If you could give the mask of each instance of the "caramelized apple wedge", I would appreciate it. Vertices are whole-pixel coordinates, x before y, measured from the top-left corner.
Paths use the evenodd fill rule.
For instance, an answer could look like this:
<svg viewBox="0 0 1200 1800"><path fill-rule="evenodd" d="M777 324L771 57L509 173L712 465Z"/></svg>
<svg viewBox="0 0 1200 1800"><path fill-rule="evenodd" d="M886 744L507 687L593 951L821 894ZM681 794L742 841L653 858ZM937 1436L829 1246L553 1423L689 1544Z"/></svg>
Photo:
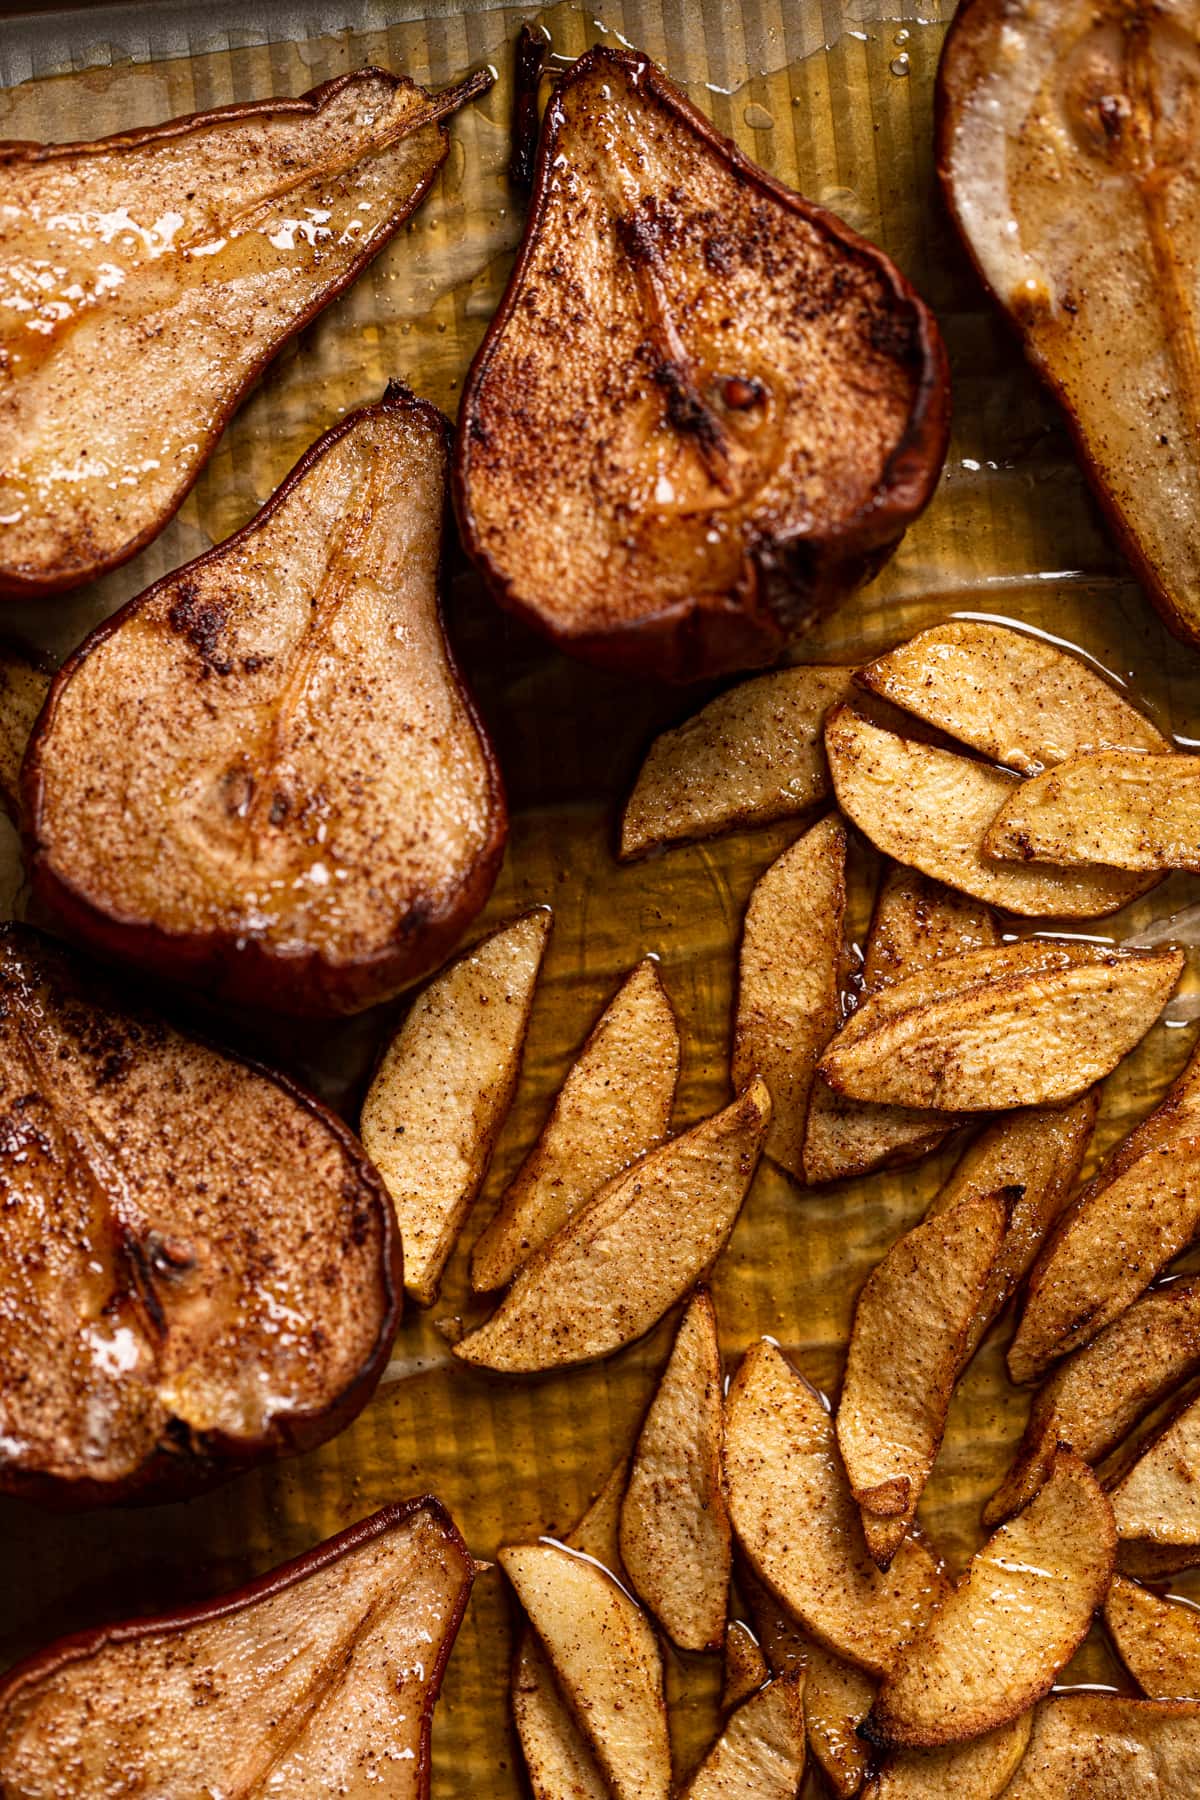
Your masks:
<svg viewBox="0 0 1200 1800"><path fill-rule="evenodd" d="M1200 757L1113 751L1076 757L1024 784L1003 805L985 837L985 851L994 857L1065 866L1094 865L1136 871L1200 870Z"/></svg>
<svg viewBox="0 0 1200 1800"><path fill-rule="evenodd" d="M1192 1240L1200 1226L1200 1055L1194 1055L1159 1107L1121 1142L1072 1205L1032 1269L1021 1319L1008 1354L1009 1373L1016 1383L1037 1379L1055 1360L1087 1344L1128 1307L1167 1263Z"/></svg>
<svg viewBox="0 0 1200 1800"><path fill-rule="evenodd" d="M654 960L647 958L629 975L592 1030L558 1094L539 1137L501 1199L498 1210L473 1247L471 1285L480 1293L505 1286L525 1262L605 1183L666 1137L676 1090L680 1053L678 1026Z"/></svg>
<svg viewBox="0 0 1200 1800"><path fill-rule="evenodd" d="M100 950L233 1003L304 1015L355 1011L389 995L439 963L489 894L508 829L499 772L443 636L438 591L447 449L442 416L395 383L380 403L350 414L320 440L246 529L153 587L92 633L57 677L24 761L23 800L27 858L35 892L77 936Z"/></svg>
<svg viewBox="0 0 1200 1800"><path fill-rule="evenodd" d="M512 1668L511 1693L513 1720L520 1743L533 1800L611 1800L611 1792L589 1747L559 1691L550 1662L531 1627L525 1626L519 1637Z"/></svg>
<svg viewBox="0 0 1200 1800"><path fill-rule="evenodd" d="M1196 446L1200 387L1195 296L1200 257L1193 150L1200 69L1195 0L1130 12L1117 0L1059 0L1053 5L1026 4L1016 13L1001 0L978 0L958 13L944 46L939 79L938 168L945 196L963 239L990 291L1019 329L1028 358L1062 405L1085 470L1126 554L1170 627L1189 642L1200 641L1200 468Z"/></svg>
<svg viewBox="0 0 1200 1800"><path fill-rule="evenodd" d="M1147 1697L1166 1700L1200 1694L1200 1612L1195 1607L1164 1598L1119 1574L1114 1577L1104 1608L1104 1623L1122 1661Z"/></svg>
<svg viewBox="0 0 1200 1800"><path fill-rule="evenodd" d="M650 747L622 817L619 856L626 862L672 844L700 840L733 829L743 829L802 814L829 797L830 781L823 739L824 715L850 692L853 672L850 668L799 665L745 681L717 697L681 725L660 735Z"/></svg>
<svg viewBox="0 0 1200 1800"><path fill-rule="evenodd" d="M963 1201L958 1206L927 1219L899 1238L873 1270L857 1300L836 1420L837 1441L852 1494L860 1507L866 1544L876 1565L885 1571L908 1533L939 1448L955 1384L963 1368L968 1336L1008 1226L1009 1190Z"/></svg>
<svg viewBox="0 0 1200 1800"><path fill-rule="evenodd" d="M361 1119L362 1139L394 1202L404 1244L406 1288L421 1305L431 1304L486 1171L515 1090L534 994L552 925L551 910L541 907L492 933L441 972L421 991L383 1058L364 1102Z"/></svg>
<svg viewBox="0 0 1200 1800"><path fill-rule="evenodd" d="M863 1543L858 1514L838 1458L833 1424L818 1393L791 1368L775 1346L765 1339L750 1347L730 1387L726 1404L724 1463L727 1498L735 1534L755 1573L803 1627L832 1650L873 1674L886 1674L904 1644L944 1594L944 1583L931 1556L910 1537L903 1541L886 1576L875 1567Z"/></svg>
<svg viewBox="0 0 1200 1800"><path fill-rule="evenodd" d="M0 1113L8 1122L1 1149L0 1259L7 1279L0 1315L0 1490L72 1504L188 1494L267 1456L307 1449L341 1430L369 1398L389 1351L401 1300L400 1244L387 1194L356 1140L334 1117L284 1080L181 1034L142 1006L131 1005L62 948L25 926L0 927Z"/></svg>
<svg viewBox="0 0 1200 1800"><path fill-rule="evenodd" d="M867 996L826 1048L817 1071L836 1091L870 1101L965 1112L1050 1105L1074 1099L1106 1075L1152 1028L1183 971L1182 951L1124 951L1100 945L1032 939L946 958L921 973Z"/></svg>
<svg viewBox="0 0 1200 1800"><path fill-rule="evenodd" d="M464 540L495 596L571 653L608 665L684 679L768 663L883 561L930 496L946 449L947 399L944 355L932 317L886 258L831 216L778 184L718 134L651 62L636 54L598 46L567 70L545 112L525 236L510 282L464 386L456 462L456 503Z"/></svg>
<svg viewBox="0 0 1200 1800"><path fill-rule="evenodd" d="M953 619L923 631L856 673L861 686L975 749L990 762L1001 764L1024 776L1033 776L1078 754L1110 750L1162 752L1171 748L1164 736L1088 663L1042 637L984 621Z"/></svg>
<svg viewBox="0 0 1200 1800"><path fill-rule="evenodd" d="M559 1689L616 1800L669 1800L672 1782L661 1656L655 1635L642 1613L612 1577L590 1559L559 1544L547 1542L501 1549L498 1558L522 1605L553 1668Z"/></svg>
<svg viewBox="0 0 1200 1800"><path fill-rule="evenodd" d="M912 1749L891 1753L863 1792L865 1800L995 1800L1008 1791L1008 1782L1020 1764L1030 1738L1033 1714L1029 1711L979 1738L934 1749Z"/></svg>
<svg viewBox="0 0 1200 1800"><path fill-rule="evenodd" d="M1159 1545L1192 1547L1200 1544L1200 1395L1185 1396L1171 1416L1139 1445L1129 1447L1123 1471L1110 1483L1109 1492L1119 1536Z"/></svg>
<svg viewBox="0 0 1200 1800"><path fill-rule="evenodd" d="M161 530L189 491L230 415L270 357L348 284L416 209L449 149L444 119L492 84L485 72L438 96L383 70L364 67L302 95L226 107L90 143L0 145L7 218L0 267L1 364L7 370L0 463L0 594L26 598L79 585L132 556Z"/></svg>
<svg viewBox="0 0 1200 1800"><path fill-rule="evenodd" d="M999 1528L975 1556L956 1587L902 1651L882 1687L865 1729L873 1741L891 1745L933 1747L982 1736L1019 1716L1044 1695L1086 1635L1112 1578L1116 1546L1112 1507L1088 1466L1068 1452L1059 1450L1044 1488L1020 1515Z"/></svg>
<svg viewBox="0 0 1200 1800"><path fill-rule="evenodd" d="M770 1117L770 1098L762 1082L755 1080L733 1104L652 1152L605 1185L521 1270L493 1317L453 1346L454 1355L465 1362L508 1374L577 1364L605 1356L644 1335L710 1269L729 1238L756 1167Z"/></svg>
<svg viewBox="0 0 1200 1800"><path fill-rule="evenodd" d="M620 1516L620 1554L634 1591L679 1648L696 1651L718 1648L724 1635L731 1567L731 1532L720 1478L723 1405L722 1369L715 1311L708 1290L700 1289L686 1308L670 1357L636 1441Z"/></svg>
<svg viewBox="0 0 1200 1800"><path fill-rule="evenodd" d="M1193 1800L1200 1761L1200 1703L1188 1700L1153 1702L1107 1692L1062 1693L1042 1702L1035 1711L1031 1743L1004 1795L1004 1800L1130 1800L1133 1795L1153 1796L1155 1800Z"/></svg>
<svg viewBox="0 0 1200 1800"><path fill-rule="evenodd" d="M0 1790L13 1800L38 1795L104 1800L121 1791L167 1796L272 1793L300 1796L384 1792L398 1800L429 1800L431 1715L475 1575L475 1565L453 1523L437 1501L426 1498L392 1505L239 1591L166 1616L100 1628L63 1639L9 1672L0 1685Z"/></svg>
<svg viewBox="0 0 1200 1800"><path fill-rule="evenodd" d="M768 1680L770 1671L762 1650L749 1626L735 1618L727 1624L724 1635L721 1707L723 1712L729 1712Z"/></svg>
<svg viewBox="0 0 1200 1800"><path fill-rule="evenodd" d="M732 1073L735 1088L760 1075L770 1092L773 1110L765 1146L766 1154L788 1172L802 1179L805 1127L814 1068L838 1020L845 900L846 832L833 815L816 825L771 864L755 885L746 911L738 964L738 990L733 1040Z"/></svg>
<svg viewBox="0 0 1200 1800"><path fill-rule="evenodd" d="M20 772L30 733L44 703L51 684L51 675L32 657L11 645L0 642L0 802L14 824L20 821Z"/></svg>
<svg viewBox="0 0 1200 1800"><path fill-rule="evenodd" d="M883 729L852 706L836 707L826 722L826 747L836 798L843 813L886 855L983 902L1022 916L1099 917L1112 913L1152 887L1154 878L1100 869L1069 869L1001 862L985 854L985 837L998 812L1020 784L1017 776L954 752Z"/></svg>
<svg viewBox="0 0 1200 1800"><path fill-rule="evenodd" d="M744 1701L729 1718L717 1740L683 1792L683 1800L797 1800L805 1770L806 1742L803 1696L804 1678L802 1670L774 1680Z"/></svg>
<svg viewBox="0 0 1200 1800"><path fill-rule="evenodd" d="M1200 1367L1200 1278L1194 1278L1146 1295L1113 1321L1100 1335L1061 1364L1034 1397L1026 1429L1012 1467L984 1510L983 1523L992 1527L1027 1503L1047 1478L1057 1446L1064 1443L1093 1466L1118 1446L1138 1420Z"/></svg>

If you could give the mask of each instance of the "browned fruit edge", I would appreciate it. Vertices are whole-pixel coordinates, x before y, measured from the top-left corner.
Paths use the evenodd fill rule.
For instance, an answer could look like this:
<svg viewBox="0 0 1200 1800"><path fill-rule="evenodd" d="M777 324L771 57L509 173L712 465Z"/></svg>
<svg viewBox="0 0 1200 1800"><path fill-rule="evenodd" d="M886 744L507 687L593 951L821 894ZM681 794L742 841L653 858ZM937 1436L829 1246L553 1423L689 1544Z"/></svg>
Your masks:
<svg viewBox="0 0 1200 1800"><path fill-rule="evenodd" d="M686 681L774 661L788 642L789 563L794 557L806 591L828 606L845 591L872 577L932 495L945 457L950 423L949 367L934 315L885 253L828 212L779 182L747 157L699 112L656 64L640 53L598 45L578 58L561 79L544 115L524 236L505 291L464 382L451 483L462 539L496 600L569 653L613 669ZM511 584L479 542L469 495L469 448L477 426L474 407L497 341L511 319L538 234L536 227L551 175L552 153L562 119L562 96L596 67L616 68L697 136L704 147L737 177L809 223L850 257L870 265L885 282L895 303L908 309L914 325L914 360L920 364L916 396L905 433L893 451L873 496L839 533L821 538L798 537L780 550L752 550L737 610L706 615L690 600L655 615L592 633L557 632L512 591Z"/></svg>
<svg viewBox="0 0 1200 1800"><path fill-rule="evenodd" d="M343 277L320 292L306 309L249 370L223 410L213 416L203 436L204 456L155 520L108 558L71 566L51 575L29 577L0 565L0 599L33 599L73 589L122 565L153 541L173 518L197 480L224 429L255 381L286 345L346 289L419 207L449 151L449 133L435 112L442 140L441 154L407 206L393 214L376 239L350 261ZM368 76L390 83L393 91L401 87L420 88L411 79L371 65L330 79L298 96L236 103L187 115L159 124L90 141L49 144L20 141L0 143L0 170L16 161L41 162L92 150L116 149L169 140L212 125L261 116L315 113L342 89ZM430 95L431 106L444 97Z"/></svg>
<svg viewBox="0 0 1200 1800"><path fill-rule="evenodd" d="M1200 615L1190 620L1177 606L1145 554L1133 528L1108 489L1060 382L1028 349L1019 320L990 283L960 219L956 204L954 176L951 164L952 132L957 121L959 96L952 88L947 65L955 45L990 14L1004 11L1004 0L962 0L944 39L935 85L934 118L936 174L946 207L960 241L981 284L1019 340L1027 361L1059 407L1084 475L1121 551L1172 634L1190 645L1200 644Z"/></svg>
<svg viewBox="0 0 1200 1800"><path fill-rule="evenodd" d="M401 1315L403 1288L402 1242L391 1199L380 1176L353 1132L316 1098L284 1074L208 1040L200 1034L168 1024L180 1037L269 1082L318 1121L348 1154L360 1180L373 1199L382 1227L380 1274L383 1314L377 1340L366 1362L344 1390L320 1410L276 1415L258 1439L233 1438L222 1432L209 1433L171 1450L160 1444L140 1466L118 1482L7 1470L0 1462L0 1492L70 1511L117 1503L153 1504L190 1497L222 1483L255 1463L306 1452L336 1436L350 1424L372 1396L386 1364ZM96 978L68 948L34 927L10 922L0 925L0 942L31 943L36 955L48 950L66 963L67 980L100 1003L134 1015L150 1010L138 1001L125 1004L105 977Z"/></svg>
<svg viewBox="0 0 1200 1800"><path fill-rule="evenodd" d="M183 576L226 554L266 521L329 449L370 413L382 410L422 413L449 441L450 425L436 407L414 395L402 382L392 381L380 402L354 410L317 439L267 502L240 531L137 595L92 631L66 661L54 681L28 743L21 778L23 848L33 890L70 934L103 955L135 963L139 974L152 973L194 988L235 1007L256 1006L288 1015L318 1017L352 1013L385 998L437 967L488 899L507 843L508 815L502 777L488 733L460 669L447 633L441 599L445 529L437 574L439 626L451 678L458 687L482 750L488 773L491 834L473 867L438 910L424 913L375 957L334 963L316 948L295 955L273 950L251 932L228 929L173 932L150 920L105 909L48 863L40 844L43 807L42 751L62 695L78 667L128 619Z"/></svg>
<svg viewBox="0 0 1200 1800"><path fill-rule="evenodd" d="M174 1634L227 1616L270 1598L356 1551L363 1545L403 1525L421 1510L431 1513L441 1531L463 1556L466 1574L463 1589L435 1658L426 1668L421 1725L420 1759L417 1770L418 1793L427 1800L431 1774L430 1743L433 1711L447 1663L470 1596L476 1566L455 1523L440 1501L429 1495L392 1503L284 1564L224 1595L164 1614L105 1625L61 1637L13 1666L0 1681L0 1720L26 1689L111 1645L134 1642L151 1635Z"/></svg>

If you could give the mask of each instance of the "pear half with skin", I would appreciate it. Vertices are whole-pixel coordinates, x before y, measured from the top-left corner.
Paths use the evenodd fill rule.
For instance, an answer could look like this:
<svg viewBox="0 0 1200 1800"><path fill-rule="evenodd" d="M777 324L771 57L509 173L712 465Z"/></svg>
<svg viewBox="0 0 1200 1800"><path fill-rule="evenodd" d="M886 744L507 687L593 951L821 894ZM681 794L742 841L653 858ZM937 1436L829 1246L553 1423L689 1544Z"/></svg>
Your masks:
<svg viewBox="0 0 1200 1800"><path fill-rule="evenodd" d="M8 1800L107 1800L117 1792L153 1794L164 1800L277 1794L303 1800L338 1794L350 1800L428 1800L432 1712L471 1588L476 1566L449 1516L435 1499L395 1503L241 1590L160 1618L107 1626L53 1643L0 1682L0 1790Z"/></svg>
<svg viewBox="0 0 1200 1800"><path fill-rule="evenodd" d="M1063 407L1089 480L1136 572L1171 629L1188 642L1200 643L1200 178L1195 150L1200 122L1200 3L1182 0L1152 6L1138 0L974 0L959 10L945 43L939 77L938 169L951 212L983 279L1020 333L1027 356Z"/></svg>
<svg viewBox="0 0 1200 1800"><path fill-rule="evenodd" d="M434 409L394 383L380 403L352 413L316 443L265 507L239 534L147 590L89 636L57 677L26 755L22 779L26 852L35 891L78 939L225 1002L308 1016L353 1012L390 995L439 963L488 896L503 850L508 822L498 768L444 637L438 597L447 449L445 420Z"/></svg>
<svg viewBox="0 0 1200 1800"><path fill-rule="evenodd" d="M253 380L278 350L347 286L417 208L449 150L445 118L492 84L485 72L438 96L386 71L365 67L301 95L234 105L85 144L0 143L0 183L5 199L0 241L0 594L29 599L78 585L125 561L157 535L179 507Z"/></svg>
<svg viewBox="0 0 1200 1800"><path fill-rule="evenodd" d="M181 1034L143 1006L128 1003L60 946L25 926L0 927L0 1266L5 1272L0 1321L0 1491L71 1506L188 1495L269 1456L307 1450L344 1428L370 1397L390 1350L403 1288L399 1234L380 1178L347 1128L287 1081Z"/></svg>
<svg viewBox="0 0 1200 1800"><path fill-rule="evenodd" d="M684 680L768 663L880 566L930 496L944 456L949 404L944 354L932 316L886 257L831 215L778 184L720 135L643 55L598 46L567 70L546 110L522 252L463 392L454 489L464 541L496 597L570 653L605 666Z"/></svg>

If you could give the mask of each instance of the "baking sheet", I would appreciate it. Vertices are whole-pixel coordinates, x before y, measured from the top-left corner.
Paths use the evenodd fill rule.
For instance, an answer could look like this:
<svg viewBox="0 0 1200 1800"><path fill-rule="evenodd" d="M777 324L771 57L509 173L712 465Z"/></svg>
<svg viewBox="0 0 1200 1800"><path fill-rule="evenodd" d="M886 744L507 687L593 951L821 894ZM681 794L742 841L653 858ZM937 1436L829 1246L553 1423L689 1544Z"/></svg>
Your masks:
<svg viewBox="0 0 1200 1800"><path fill-rule="evenodd" d="M179 517L136 562L71 597L11 609L11 625L57 656L131 593L241 525L328 423L399 376L452 413L468 362L503 287L522 217L507 178L510 43L523 17L542 18L562 55L599 41L628 41L652 53L741 148L885 246L938 310L955 376L955 432L937 498L883 574L804 647L807 659L849 660L954 612L1008 618L1083 648L1184 738L1200 736L1200 659L1167 636L1113 551L1073 461L1064 430L972 279L933 194L931 85L949 6L750 0L739 8L681 0L603 0L603 16L565 4L538 14L510 7L162 4L91 9L0 26L0 137L82 138L264 93L293 93L370 60L440 86L489 61L502 77L491 94L452 123L452 153L428 203L355 286L282 355L238 415ZM603 1366L531 1381L499 1381L451 1365L436 1322L469 1313L465 1247L452 1263L439 1306L407 1318L379 1393L353 1427L312 1456L262 1469L188 1505L60 1520L8 1501L0 1507L0 1656L8 1660L63 1629L212 1593L288 1557L395 1496L431 1488L447 1502L481 1558L504 1542L567 1528L628 1444L669 1347L671 1324ZM772 827L619 869L610 855L616 811L649 736L699 701L573 667L495 612L461 563L451 579L451 627L498 745L515 809L509 855L482 926L547 900L557 920L518 1095L464 1246L488 1217L598 1009L641 955L656 951L685 1036L676 1125L689 1125L726 1099L731 974L741 912L752 882L798 827ZM723 1347L731 1360L762 1331L774 1335L821 1387L835 1389L855 1291L884 1248L919 1216L958 1150L954 1145L912 1170L807 1193L764 1165L714 1283ZM495 1570L480 1577L436 1717L434 1794L441 1800L519 1794L519 1758L507 1720L508 1606ZM978 1543L977 1510L1005 1467L1027 1406L1002 1375L1007 1322L993 1332L962 1384L920 1518L956 1569ZM1198 1003L1192 969L1166 1018L1109 1084L1092 1158L1152 1105L1191 1047ZM227 1035L286 1061L352 1114L367 1064L392 1015L270 1040L243 1024ZM685 1769L714 1725L716 1661L669 1656L677 1753ZM1181 913L1186 936L1197 883L1178 876L1092 935L1123 937ZM853 851L852 918L865 930L876 860L860 842ZM14 837L0 826L0 904L21 906ZM1098 1638L1073 1663L1069 1680L1117 1679Z"/></svg>

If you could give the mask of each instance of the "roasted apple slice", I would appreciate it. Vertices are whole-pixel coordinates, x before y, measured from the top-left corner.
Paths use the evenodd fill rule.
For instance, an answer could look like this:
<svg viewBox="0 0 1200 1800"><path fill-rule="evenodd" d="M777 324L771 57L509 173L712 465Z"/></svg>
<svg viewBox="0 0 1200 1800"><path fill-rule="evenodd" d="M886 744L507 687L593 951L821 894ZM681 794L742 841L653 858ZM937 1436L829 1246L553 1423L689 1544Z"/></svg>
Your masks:
<svg viewBox="0 0 1200 1800"><path fill-rule="evenodd" d="M1119 1445L1137 1421L1200 1366L1200 1278L1174 1283L1137 1301L1090 1343L1060 1365L1034 1397L1029 1418L1014 1464L984 1510L984 1524L992 1527L1027 1503L1047 1478L1057 1446L1063 1443L1093 1465Z"/></svg>
<svg viewBox="0 0 1200 1800"><path fill-rule="evenodd" d="M294 1797L386 1793L398 1800L429 1800L431 1716L476 1568L451 1519L435 1500L424 1498L390 1506L239 1591L167 1616L100 1628L55 1643L9 1673L0 1684L0 1791L13 1800L45 1796L105 1800L119 1792L165 1796L276 1794Z"/></svg>
<svg viewBox="0 0 1200 1800"><path fill-rule="evenodd" d="M912 1538L904 1539L886 1576L875 1567L863 1543L857 1510L838 1459L833 1423L816 1391L789 1366L777 1348L764 1338L748 1351L731 1385L726 1404L724 1467L730 1515L739 1543L756 1574L803 1627L831 1649L871 1673L884 1674L945 1591L934 1559Z"/></svg>
<svg viewBox="0 0 1200 1800"><path fill-rule="evenodd" d="M351 414L315 445L244 531L148 590L90 636L57 677L24 762L23 791L27 853L35 892L85 942L228 1001L291 1013L353 1012L390 994L438 963L487 897L503 851L507 820L498 770L443 637L438 592L446 448L444 420L396 384L380 403Z"/></svg>
<svg viewBox="0 0 1200 1800"><path fill-rule="evenodd" d="M644 1335L712 1266L728 1241L756 1167L772 1109L764 1083L755 1080L733 1104L645 1156L607 1184L521 1269L495 1315L454 1346L454 1354L465 1362L501 1372L527 1372L576 1364L605 1356Z"/></svg>
<svg viewBox="0 0 1200 1800"><path fill-rule="evenodd" d="M985 851L995 857L1065 866L1096 865L1134 871L1200 870L1200 757L1125 750L1078 756L1023 784L1004 804L984 838Z"/></svg>
<svg viewBox="0 0 1200 1800"><path fill-rule="evenodd" d="M660 735L651 746L625 809L621 825L620 858L626 862L672 844L703 839L731 829L743 829L802 814L829 797L830 781L823 736L824 717L832 705L847 698L854 673L850 668L800 665L748 680L722 694L681 725Z"/></svg>
<svg viewBox="0 0 1200 1800"><path fill-rule="evenodd" d="M599 46L568 69L546 111L522 252L464 389L456 464L456 502L465 541L497 598L573 653L604 664L683 679L767 663L884 560L932 492L946 447L947 399L944 355L932 318L885 256L827 213L780 186L714 131L653 64L638 55Z"/></svg>
<svg viewBox="0 0 1200 1800"><path fill-rule="evenodd" d="M473 1247L470 1278L476 1291L486 1292L506 1285L526 1261L606 1182L667 1136L676 1089L680 1054L678 1025L654 960L647 958L631 973L596 1024L566 1078L536 1142L502 1197L498 1210Z"/></svg>
<svg viewBox="0 0 1200 1800"><path fill-rule="evenodd" d="M1193 1606L1163 1597L1118 1574L1114 1579L1104 1606L1104 1623L1120 1657L1144 1693L1152 1699L1169 1699L1200 1694L1200 1612Z"/></svg>
<svg viewBox="0 0 1200 1800"><path fill-rule="evenodd" d="M1059 1450L1045 1486L1023 1512L999 1529L974 1557L957 1586L900 1654L863 1729L873 1742L932 1748L980 1736L1018 1717L1050 1690L1057 1674L1084 1639L1112 1578L1116 1547L1112 1508L1089 1467L1070 1453Z"/></svg>
<svg viewBox="0 0 1200 1800"><path fill-rule="evenodd" d="M721 1704L722 1712L729 1712L767 1681L770 1671L762 1650L750 1627L736 1618L727 1624L724 1635Z"/></svg>
<svg viewBox="0 0 1200 1800"><path fill-rule="evenodd" d="M1200 1702L1185 1700L1154 1702L1107 1692L1067 1692L1044 1701L1036 1708L1029 1747L1002 1800L1131 1800L1134 1795L1161 1800L1193 1800L1200 1763Z"/></svg>
<svg viewBox="0 0 1200 1800"><path fill-rule="evenodd" d="M266 361L359 273L413 212L449 151L444 119L491 84L485 72L437 96L382 70L366 68L342 76L302 96L232 106L90 143L0 145L6 207L0 288L6 299L0 361L6 372L0 473L0 594L29 597L75 586L129 558L163 528L195 481L227 420Z"/></svg>
<svg viewBox="0 0 1200 1800"><path fill-rule="evenodd" d="M886 1570L915 1520L917 1506L940 1446L953 1391L964 1364L969 1334L1006 1232L1011 1190L995 1194L962 1200L955 1208L925 1219L896 1242L872 1272L857 1300L836 1422L837 1440L850 1486L861 1511L863 1531L872 1559Z"/></svg>
<svg viewBox="0 0 1200 1800"><path fill-rule="evenodd" d="M683 1800L797 1800L805 1769L806 1741L803 1698L804 1674L800 1671L772 1681L741 1704L726 1723L720 1735L683 1792Z"/></svg>
<svg viewBox="0 0 1200 1800"><path fill-rule="evenodd" d="M75 1504L189 1493L265 1456L306 1449L339 1431L368 1399L391 1346L401 1289L400 1245L390 1204L378 1176L348 1130L289 1083L180 1034L144 1008L127 1005L64 950L24 926L0 927L0 1110L8 1121L0 1153L5 1204L0 1210L0 1258L7 1282L0 1319L0 1490Z"/></svg>
<svg viewBox="0 0 1200 1800"><path fill-rule="evenodd" d="M765 1081L774 1107L765 1147L768 1157L802 1180L805 1127L814 1068L838 1021L846 884L846 833L841 821L832 815L815 826L772 863L755 885L746 911L738 964L738 990L733 1039L732 1074L736 1088L758 1075Z"/></svg>
<svg viewBox="0 0 1200 1800"><path fill-rule="evenodd" d="M1016 1383L1037 1379L1053 1361L1085 1345L1127 1308L1166 1264L1190 1242L1200 1228L1200 1056L1195 1053L1158 1108L1118 1145L1094 1178L1083 1188L1033 1267L1020 1322L1008 1354L1009 1373Z"/></svg>
<svg viewBox="0 0 1200 1800"><path fill-rule="evenodd" d="M1008 1790L1008 1783L1021 1761L1029 1741L1033 1714L1029 1712L976 1739L935 1749L910 1749L888 1755L879 1771L863 1791L863 1800L996 1800Z"/></svg>
<svg viewBox="0 0 1200 1800"><path fill-rule="evenodd" d="M855 678L862 686L1021 775L1032 776L1079 753L1111 749L1162 752L1172 747L1159 731L1088 663L1043 638L985 621L954 619L926 630L860 670Z"/></svg>
<svg viewBox="0 0 1200 1800"><path fill-rule="evenodd" d="M1170 1417L1121 1457L1122 1471L1112 1480L1109 1491L1119 1536L1158 1545L1195 1547L1200 1544L1200 1394L1185 1395Z"/></svg>
<svg viewBox="0 0 1200 1800"><path fill-rule="evenodd" d="M1200 471L1196 445L1200 400L1196 299L1200 244L1197 228L1195 142L1200 71L1195 0L1130 13L1121 0L1066 0L1011 8L1004 0L976 0L959 11L944 46L939 81L938 169L950 210L986 284L1019 329L1029 359L1063 406L1089 478L1133 566L1172 629L1191 642L1200 641Z"/></svg>
<svg viewBox="0 0 1200 1800"><path fill-rule="evenodd" d="M30 733L49 691L52 676L32 657L11 645L0 643L0 802L14 823L19 823L20 803L20 772Z"/></svg>
<svg viewBox="0 0 1200 1800"><path fill-rule="evenodd" d="M361 1120L362 1139L393 1198L404 1244L406 1287L419 1304L429 1305L436 1297L443 1273L488 1168L494 1145L515 1091L534 994L552 924L551 910L539 907L489 935L438 974L419 995L384 1056L364 1102Z"/></svg>
<svg viewBox="0 0 1200 1800"><path fill-rule="evenodd" d="M731 1560L731 1532L722 1488L721 1459L723 1399L721 1358L712 1298L703 1288L694 1296L684 1314L669 1361L648 1410L634 1448L619 1526L622 1561L634 1590L679 1648L696 1651L718 1648L722 1640L727 1613Z"/></svg>

